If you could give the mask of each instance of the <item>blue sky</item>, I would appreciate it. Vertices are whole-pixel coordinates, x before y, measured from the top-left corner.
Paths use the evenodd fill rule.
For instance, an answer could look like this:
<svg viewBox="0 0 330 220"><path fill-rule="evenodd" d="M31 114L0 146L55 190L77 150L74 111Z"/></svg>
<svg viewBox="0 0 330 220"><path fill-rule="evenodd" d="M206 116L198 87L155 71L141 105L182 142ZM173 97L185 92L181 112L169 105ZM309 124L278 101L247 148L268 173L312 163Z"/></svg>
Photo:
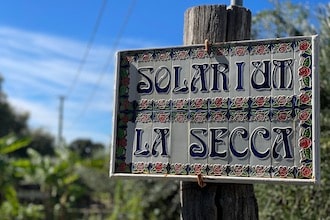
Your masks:
<svg viewBox="0 0 330 220"><path fill-rule="evenodd" d="M13 107L19 112L30 112L29 124L33 129L41 128L57 137L59 98L60 94L66 96L64 108L63 135L67 143L79 138L89 138L94 141L110 144L112 127L111 121L112 117L115 51L125 49L172 46L181 45L183 36L183 16L186 9L193 6L208 4L230 4L230 0L129 0L115 1L95 0L91 1L67 0L46 1L42 0L3 0L0 6L0 72L4 79L3 89ZM266 0L244 0L244 6L250 9L253 15L262 10L268 9L273 6ZM104 5L102 17L93 39L93 44L89 44L102 5ZM297 1L292 2L309 4L313 7L319 3L325 3L329 1ZM91 46L87 57L87 45Z"/></svg>

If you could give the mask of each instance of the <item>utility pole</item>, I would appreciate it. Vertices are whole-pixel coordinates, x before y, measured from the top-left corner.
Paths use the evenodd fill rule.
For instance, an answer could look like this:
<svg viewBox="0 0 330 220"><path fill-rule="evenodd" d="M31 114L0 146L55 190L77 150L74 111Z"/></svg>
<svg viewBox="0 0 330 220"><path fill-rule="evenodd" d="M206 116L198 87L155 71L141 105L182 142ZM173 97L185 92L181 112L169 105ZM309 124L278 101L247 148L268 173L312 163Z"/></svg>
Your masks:
<svg viewBox="0 0 330 220"><path fill-rule="evenodd" d="M62 130L63 132L63 118L64 104L65 96L61 95L60 97L59 95L59 110L58 127L58 136L57 145L58 147L62 147L63 141Z"/></svg>
<svg viewBox="0 0 330 220"><path fill-rule="evenodd" d="M215 220L219 219L224 220L254 220L258 219L258 208L252 184L208 183L202 188L195 182L181 182L182 220ZM232 5L228 8L224 5L215 5L199 6L188 9L185 13L184 30L184 45L203 44L207 40L211 43L216 43L229 41L250 39L251 21L251 12L242 6L243 2L238 0L232 0Z"/></svg>

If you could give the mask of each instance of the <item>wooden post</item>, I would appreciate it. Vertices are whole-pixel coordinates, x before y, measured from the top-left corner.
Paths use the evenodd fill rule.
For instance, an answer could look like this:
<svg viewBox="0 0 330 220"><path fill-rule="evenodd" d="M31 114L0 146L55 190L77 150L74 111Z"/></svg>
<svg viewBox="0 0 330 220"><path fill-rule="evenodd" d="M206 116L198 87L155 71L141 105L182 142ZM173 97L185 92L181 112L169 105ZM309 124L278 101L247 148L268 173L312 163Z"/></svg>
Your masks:
<svg viewBox="0 0 330 220"><path fill-rule="evenodd" d="M226 220L253 220L258 219L258 209L256 199L254 193L253 185L247 184L221 184L207 183L206 187L202 188L195 182L182 182L181 190L182 216L183 220L202 220L200 219L211 220L217 219ZM224 5L210 5L206 6L199 6L188 9L185 13L184 34L184 45L201 44L207 39L212 43L248 39L250 38L251 20L251 12L245 8L237 6L231 6L228 8Z"/></svg>

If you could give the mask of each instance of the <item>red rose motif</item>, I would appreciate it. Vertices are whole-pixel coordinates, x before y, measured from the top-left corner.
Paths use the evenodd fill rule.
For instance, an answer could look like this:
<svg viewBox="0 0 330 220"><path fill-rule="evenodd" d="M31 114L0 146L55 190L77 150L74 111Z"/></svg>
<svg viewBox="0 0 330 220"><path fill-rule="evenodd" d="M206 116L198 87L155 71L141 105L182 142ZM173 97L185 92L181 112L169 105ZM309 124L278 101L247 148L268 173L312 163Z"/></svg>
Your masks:
<svg viewBox="0 0 330 220"><path fill-rule="evenodd" d="M176 109L182 109L184 106L184 100L182 99L177 100L175 101L175 105Z"/></svg>
<svg viewBox="0 0 330 220"><path fill-rule="evenodd" d="M176 122L183 123L185 120L185 115L182 113L178 113L177 115L176 113L175 120Z"/></svg>
<svg viewBox="0 0 330 220"><path fill-rule="evenodd" d="M143 116L142 114L142 122L146 122L150 121L150 116L152 115L148 114L144 114Z"/></svg>
<svg viewBox="0 0 330 220"><path fill-rule="evenodd" d="M310 75L311 73L311 69L307 67L303 66L299 68L299 75L303 77L306 77Z"/></svg>
<svg viewBox="0 0 330 220"><path fill-rule="evenodd" d="M201 108L203 106L204 102L204 100L200 98L195 100L194 101L196 109L197 108Z"/></svg>
<svg viewBox="0 0 330 220"><path fill-rule="evenodd" d="M129 77L125 77L121 79L121 84L125 86L128 86L130 81Z"/></svg>
<svg viewBox="0 0 330 220"><path fill-rule="evenodd" d="M174 169L176 174L180 174L182 170L182 164L175 163L177 164L174 165Z"/></svg>
<svg viewBox="0 0 330 220"><path fill-rule="evenodd" d="M264 166L257 165L256 168L256 175L259 176L263 176L265 172Z"/></svg>
<svg viewBox="0 0 330 220"><path fill-rule="evenodd" d="M205 114L203 113L197 113L196 115L195 113L194 120L194 121L200 123L205 121L206 119Z"/></svg>
<svg viewBox="0 0 330 220"><path fill-rule="evenodd" d="M142 99L142 101L141 99L139 105L140 109L147 109L149 107L150 101L146 99Z"/></svg>
<svg viewBox="0 0 330 220"><path fill-rule="evenodd" d="M235 165L234 170L234 171L237 176L241 176L243 172L243 166L241 165Z"/></svg>
<svg viewBox="0 0 330 220"><path fill-rule="evenodd" d="M311 147L312 143L311 139L306 137L304 137L299 140L299 144L300 148L305 149L306 149L310 147Z"/></svg>
<svg viewBox="0 0 330 220"><path fill-rule="evenodd" d="M243 56L245 53L246 49L243 47L237 47L236 50L236 55L241 56Z"/></svg>
<svg viewBox="0 0 330 220"><path fill-rule="evenodd" d="M142 113L138 115L137 120L139 122L146 123L151 121L151 113Z"/></svg>
<svg viewBox="0 0 330 220"><path fill-rule="evenodd" d="M126 115L122 115L121 120L123 123L127 123L129 120L128 116Z"/></svg>
<svg viewBox="0 0 330 220"><path fill-rule="evenodd" d="M142 173L144 172L144 163L142 162L140 162L136 164L136 168L137 172Z"/></svg>
<svg viewBox="0 0 330 220"><path fill-rule="evenodd" d="M278 96L277 98L277 102L279 106L285 106L287 103L287 98L284 96Z"/></svg>
<svg viewBox="0 0 330 220"><path fill-rule="evenodd" d="M196 164L194 167L194 170L195 174L198 174L196 175L201 174L202 166L201 164Z"/></svg>
<svg viewBox="0 0 330 220"><path fill-rule="evenodd" d="M279 169L279 173L280 177L287 177L288 172L288 168L285 166L280 166Z"/></svg>
<svg viewBox="0 0 330 220"><path fill-rule="evenodd" d="M303 42L300 42L299 49L302 51L306 51L310 46L309 42L305 41L301 41Z"/></svg>
<svg viewBox="0 0 330 220"><path fill-rule="evenodd" d="M163 164L159 162L158 161L155 165L155 168L156 172L162 172L163 166Z"/></svg>
<svg viewBox="0 0 330 220"><path fill-rule="evenodd" d="M165 109L166 105L166 100L164 99L160 99L162 100L158 100L157 103L158 107L161 109Z"/></svg>
<svg viewBox="0 0 330 220"><path fill-rule="evenodd" d="M161 60L165 60L169 59L169 54L167 53L162 53L161 55L160 53L159 59Z"/></svg>
<svg viewBox="0 0 330 220"><path fill-rule="evenodd" d="M236 112L233 118L233 120L238 121L243 121L247 118L246 117L245 118L246 114L240 112Z"/></svg>
<svg viewBox="0 0 330 220"><path fill-rule="evenodd" d="M125 171L125 170L127 166L128 165L124 162L123 162L119 164L118 170L121 171Z"/></svg>
<svg viewBox="0 0 330 220"><path fill-rule="evenodd" d="M286 121L288 118L288 113L286 112L279 112L278 115L278 120L281 121Z"/></svg>
<svg viewBox="0 0 330 220"><path fill-rule="evenodd" d="M280 44L278 51L281 53L282 53L286 52L288 47L287 44Z"/></svg>
<svg viewBox="0 0 330 220"><path fill-rule="evenodd" d="M222 97L217 97L216 99L215 97L214 103L216 107L221 107L221 106L223 102L223 101Z"/></svg>
<svg viewBox="0 0 330 220"><path fill-rule="evenodd" d="M307 111L303 111L299 113L299 120L304 121L308 120L310 117L310 113Z"/></svg>
<svg viewBox="0 0 330 220"><path fill-rule="evenodd" d="M128 109L130 105L130 101L129 103L128 99L125 99L121 101L121 104L124 109Z"/></svg>
<svg viewBox="0 0 330 220"><path fill-rule="evenodd" d="M236 107L240 108L241 107L243 106L244 102L244 98L242 97L239 97L235 98L234 102Z"/></svg>
<svg viewBox="0 0 330 220"><path fill-rule="evenodd" d="M188 54L188 52L186 51L180 51L179 53L179 57L180 59L184 59L187 58Z"/></svg>
<svg viewBox="0 0 330 220"><path fill-rule="evenodd" d="M198 50L197 53L197 57L200 58L200 59L205 57L205 51L203 50Z"/></svg>
<svg viewBox="0 0 330 220"><path fill-rule="evenodd" d="M266 47L263 45L259 45L257 49L257 54L262 54L260 55L265 54Z"/></svg>
<svg viewBox="0 0 330 220"><path fill-rule="evenodd" d="M301 170L301 174L303 177L310 178L312 174L312 170L308 167L304 166L302 166L300 172Z"/></svg>
<svg viewBox="0 0 330 220"><path fill-rule="evenodd" d="M311 99L309 95L305 93L304 93L300 95L300 100L302 104L309 104L309 103Z"/></svg>
<svg viewBox="0 0 330 220"><path fill-rule="evenodd" d="M262 111L258 111L256 114L255 119L258 121L266 121L266 113Z"/></svg>
<svg viewBox="0 0 330 220"><path fill-rule="evenodd" d="M224 120L224 116L223 113L219 112L216 112L213 117L214 121L223 121Z"/></svg>
<svg viewBox="0 0 330 220"><path fill-rule="evenodd" d="M151 59L151 55L149 54L145 54L142 56L142 60L145 61L149 61Z"/></svg>
<svg viewBox="0 0 330 220"><path fill-rule="evenodd" d="M213 173L216 175L221 175L222 173L222 169L221 165L214 165L213 168Z"/></svg>
<svg viewBox="0 0 330 220"><path fill-rule="evenodd" d="M266 101L265 97L261 96L258 97L257 96L255 101L258 107L260 107L264 106Z"/></svg>
<svg viewBox="0 0 330 220"><path fill-rule="evenodd" d="M118 145L123 147L127 146L127 139L125 138L121 138L123 139L118 139Z"/></svg>
<svg viewBox="0 0 330 220"><path fill-rule="evenodd" d="M164 113L159 113L158 115L157 113L157 118L159 122L164 123L167 121L168 117L168 115Z"/></svg>

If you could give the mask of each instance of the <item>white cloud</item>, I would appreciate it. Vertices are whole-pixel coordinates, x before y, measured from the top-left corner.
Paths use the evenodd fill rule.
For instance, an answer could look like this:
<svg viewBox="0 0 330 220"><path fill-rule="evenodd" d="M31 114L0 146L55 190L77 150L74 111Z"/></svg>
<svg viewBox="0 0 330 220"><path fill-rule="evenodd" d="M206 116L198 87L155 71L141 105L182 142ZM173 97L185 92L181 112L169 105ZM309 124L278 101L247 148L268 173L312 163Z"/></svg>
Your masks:
<svg viewBox="0 0 330 220"><path fill-rule="evenodd" d="M53 116L57 115L57 113L54 108L50 108L50 106L43 105L41 102L34 102L29 100L16 98L15 97L13 98L9 98L9 100L12 106L20 112L25 112L38 113L37 117L33 116L30 120L31 120L33 124L40 124L43 128L48 129L52 129L52 126L57 123L57 118ZM54 102L50 104L54 107L55 103Z"/></svg>
<svg viewBox="0 0 330 220"><path fill-rule="evenodd" d="M4 27L0 27L0 72L5 79L3 88L8 97L10 103L18 110L29 112L30 116L30 125L33 127L42 127L57 136L59 95L66 95L76 76L79 65L86 47L86 43L60 37L26 31L13 28ZM109 56L111 49L101 45L95 45L92 49L83 69L82 70L70 96L64 103L64 129L63 133L68 143L69 142L79 137L91 138L96 141L106 142L105 137L109 138L111 129L110 127L113 90L113 64L110 62L110 67L107 72L103 72L104 66ZM104 128L104 125L100 128L90 125L95 121L102 121L109 121L108 127ZM87 103L91 93L95 89L94 97Z"/></svg>
<svg viewBox="0 0 330 220"><path fill-rule="evenodd" d="M153 42L134 39L121 39L120 44L107 46L94 44L84 65L82 71L78 73L79 66L86 49L87 42L82 42L67 38L8 27L0 27L0 72L5 78L3 88L13 106L19 110L29 112L30 116L30 126L37 128L41 127L57 136L58 122L59 95L70 95L65 99L64 106L63 134L67 143L78 138L88 138L108 144L110 140L113 100L115 50L154 47L158 44ZM78 75L79 77L75 84L73 83Z"/></svg>

